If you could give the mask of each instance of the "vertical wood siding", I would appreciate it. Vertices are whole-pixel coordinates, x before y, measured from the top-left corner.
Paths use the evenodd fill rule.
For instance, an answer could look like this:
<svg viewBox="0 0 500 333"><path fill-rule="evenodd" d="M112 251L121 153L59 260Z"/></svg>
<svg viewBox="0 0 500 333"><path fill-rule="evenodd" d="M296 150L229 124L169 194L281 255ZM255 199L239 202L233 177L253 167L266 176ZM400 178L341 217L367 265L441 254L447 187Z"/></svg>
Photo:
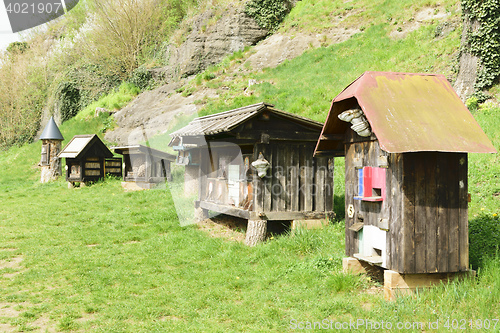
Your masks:
<svg viewBox="0 0 500 333"><path fill-rule="evenodd" d="M467 190L467 153L450 153L422 152L404 154L404 166L403 189L405 199L403 217L404 258L403 273L423 273L464 271L468 269Z"/></svg>
<svg viewBox="0 0 500 333"><path fill-rule="evenodd" d="M313 158L314 143L292 143L286 142L274 143L268 144L255 144L254 160L258 158L259 152L263 153L265 159L271 163L271 168L263 179L254 181L254 212L260 206L264 212L317 212L333 210L333 170L329 170L328 158Z"/></svg>

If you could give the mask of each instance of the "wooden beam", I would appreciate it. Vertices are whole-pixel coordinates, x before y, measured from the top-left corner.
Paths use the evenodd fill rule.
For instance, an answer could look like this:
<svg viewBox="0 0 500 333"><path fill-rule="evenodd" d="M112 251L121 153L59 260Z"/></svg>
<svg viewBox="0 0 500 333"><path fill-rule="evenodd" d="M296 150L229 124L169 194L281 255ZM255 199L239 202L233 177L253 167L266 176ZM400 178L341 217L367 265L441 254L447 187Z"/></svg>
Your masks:
<svg viewBox="0 0 500 333"><path fill-rule="evenodd" d="M234 216L246 219L249 219L250 215L250 212L239 208L230 206L217 204L204 201L200 201L199 205L200 205L201 208L228 215Z"/></svg>
<svg viewBox="0 0 500 333"><path fill-rule="evenodd" d="M293 212L279 211L267 212L263 212L251 211L250 214L250 219L255 220L261 219L272 220L301 220L320 219L324 219L335 216L333 212L317 212L313 211Z"/></svg>
<svg viewBox="0 0 500 333"><path fill-rule="evenodd" d="M367 262L374 265L382 265L383 261L383 258L380 256L364 256L360 254L355 253L353 256L354 256L354 258Z"/></svg>
<svg viewBox="0 0 500 333"><path fill-rule="evenodd" d="M318 133L305 132L293 131L270 131L265 133L257 131L253 133L248 131L243 133L237 133L236 138L240 140L244 139L249 140L254 140L260 142L262 134L266 134L269 135L269 141L302 141L300 142L309 141L317 142L319 137Z"/></svg>
<svg viewBox="0 0 500 333"><path fill-rule="evenodd" d="M345 154L344 150L342 149L339 149L335 150L320 150L316 151L315 156L332 156L337 157L344 156Z"/></svg>

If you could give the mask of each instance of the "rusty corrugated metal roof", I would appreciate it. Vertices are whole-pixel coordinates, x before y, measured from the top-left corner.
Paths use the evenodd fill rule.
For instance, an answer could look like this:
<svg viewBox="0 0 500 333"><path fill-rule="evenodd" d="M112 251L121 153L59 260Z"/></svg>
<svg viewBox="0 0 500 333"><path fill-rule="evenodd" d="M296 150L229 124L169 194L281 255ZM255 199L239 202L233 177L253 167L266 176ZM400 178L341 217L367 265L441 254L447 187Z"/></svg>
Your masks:
<svg viewBox="0 0 500 333"><path fill-rule="evenodd" d="M350 124L337 119L339 114L355 104L359 105L364 113L383 150L392 153L414 152L423 151L486 153L495 153L496 150L464 104L443 75L383 72L365 72L334 99L322 132L323 136L318 142L315 153L339 148L339 142L334 142L325 139L328 134L343 134Z"/></svg>
<svg viewBox="0 0 500 333"><path fill-rule="evenodd" d="M259 103L240 108L202 117L197 118L192 121L186 126L170 134L173 139L171 142L178 137L190 136L213 135L228 132L235 128L247 120L266 110L278 115L303 124L318 128L318 129L322 128L323 124L300 116L272 108L274 107L274 105L265 103Z"/></svg>

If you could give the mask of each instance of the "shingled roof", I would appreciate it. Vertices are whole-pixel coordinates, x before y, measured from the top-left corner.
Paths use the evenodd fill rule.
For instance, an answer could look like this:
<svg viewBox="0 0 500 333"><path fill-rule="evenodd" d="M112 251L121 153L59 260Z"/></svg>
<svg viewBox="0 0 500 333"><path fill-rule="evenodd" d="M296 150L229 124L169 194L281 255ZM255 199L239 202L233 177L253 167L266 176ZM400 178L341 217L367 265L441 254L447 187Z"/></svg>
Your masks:
<svg viewBox="0 0 500 333"><path fill-rule="evenodd" d="M383 72L365 72L334 99L314 154L326 153L330 151L343 152L343 134L351 125L337 118L340 113L350 108L361 107L382 149L391 153L427 151L483 153L494 153L496 150L464 104L443 75Z"/></svg>
<svg viewBox="0 0 500 333"><path fill-rule="evenodd" d="M168 160L173 161L175 160L176 156L163 151L152 148L147 146L141 145L133 145L129 146L111 147L110 149L114 150L115 153L123 155L126 154L144 154Z"/></svg>
<svg viewBox="0 0 500 333"><path fill-rule="evenodd" d="M170 145L177 137L213 135L228 132L235 128L244 122L267 110L278 116L303 125L320 130L323 125L322 123L303 117L276 109L275 110L274 105L265 103L259 103L240 108L197 118L192 121L186 126L170 134L172 138Z"/></svg>

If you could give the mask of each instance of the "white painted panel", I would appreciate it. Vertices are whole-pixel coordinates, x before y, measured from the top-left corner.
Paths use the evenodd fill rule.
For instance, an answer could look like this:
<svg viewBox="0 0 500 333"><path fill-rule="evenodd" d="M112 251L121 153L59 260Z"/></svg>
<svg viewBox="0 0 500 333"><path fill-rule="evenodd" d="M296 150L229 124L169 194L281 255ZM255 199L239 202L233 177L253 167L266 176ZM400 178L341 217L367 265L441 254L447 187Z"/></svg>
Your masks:
<svg viewBox="0 0 500 333"><path fill-rule="evenodd" d="M239 180L240 170L240 166L238 165L229 165L228 168L228 198L233 201L235 206L239 206L238 205L240 201L239 195L240 197L240 184Z"/></svg>
<svg viewBox="0 0 500 333"><path fill-rule="evenodd" d="M375 226L369 225L365 225L363 228L363 250L362 255L368 257L372 256L377 255L375 249L380 250L381 252L383 262L381 266L386 267L387 252L386 251L386 242L387 232L382 230Z"/></svg>

